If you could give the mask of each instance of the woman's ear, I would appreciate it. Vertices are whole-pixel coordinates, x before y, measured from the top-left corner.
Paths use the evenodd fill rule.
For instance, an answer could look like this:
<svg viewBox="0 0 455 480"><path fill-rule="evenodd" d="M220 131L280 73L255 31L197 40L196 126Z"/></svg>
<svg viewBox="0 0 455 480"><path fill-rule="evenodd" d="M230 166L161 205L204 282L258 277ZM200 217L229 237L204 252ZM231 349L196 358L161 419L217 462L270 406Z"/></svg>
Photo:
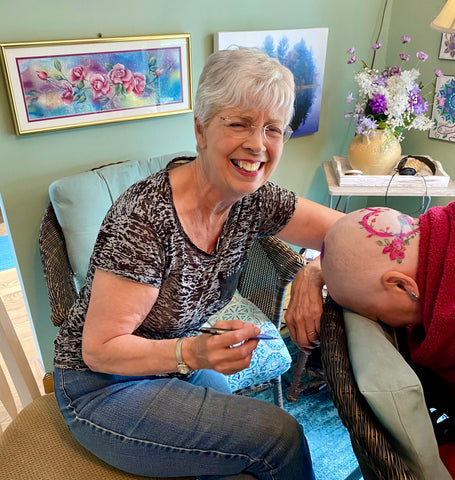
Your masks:
<svg viewBox="0 0 455 480"><path fill-rule="evenodd" d="M194 128L196 141L199 148L203 149L206 147L205 130L205 129L196 117L194 117Z"/></svg>
<svg viewBox="0 0 455 480"><path fill-rule="evenodd" d="M415 279L408 275L398 271L390 270L383 273L381 277L381 283L384 289L389 293L402 294L406 295L413 300L418 299L419 295L419 290Z"/></svg>

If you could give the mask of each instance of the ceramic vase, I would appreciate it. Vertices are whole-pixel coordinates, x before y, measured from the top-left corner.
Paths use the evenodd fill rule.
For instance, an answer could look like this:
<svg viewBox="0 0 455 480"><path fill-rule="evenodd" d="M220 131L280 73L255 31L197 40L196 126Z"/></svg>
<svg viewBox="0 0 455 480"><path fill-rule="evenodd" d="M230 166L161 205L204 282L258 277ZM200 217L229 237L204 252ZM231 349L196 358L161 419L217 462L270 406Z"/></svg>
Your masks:
<svg viewBox="0 0 455 480"><path fill-rule="evenodd" d="M401 145L395 136L382 130L378 130L376 134L370 137L363 135L356 135L351 141L348 147L348 161L352 169L361 170L364 175L388 175L392 173L393 169L401 159Z"/></svg>

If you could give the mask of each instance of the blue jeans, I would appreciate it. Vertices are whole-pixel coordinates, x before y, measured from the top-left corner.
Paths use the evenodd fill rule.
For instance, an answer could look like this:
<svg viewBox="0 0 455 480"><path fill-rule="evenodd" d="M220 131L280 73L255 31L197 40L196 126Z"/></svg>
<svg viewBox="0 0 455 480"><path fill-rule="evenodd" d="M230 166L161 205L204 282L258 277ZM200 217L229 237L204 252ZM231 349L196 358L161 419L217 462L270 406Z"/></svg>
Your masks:
<svg viewBox="0 0 455 480"><path fill-rule="evenodd" d="M224 375L210 370L201 370L188 379L149 377L130 377L56 368L54 372L55 393L62 413L71 432L81 444L101 459L122 470L138 475L163 477L196 476L201 480L218 479L243 472L262 480L314 480L309 449L301 427L291 415L272 404L244 396L231 394Z"/></svg>

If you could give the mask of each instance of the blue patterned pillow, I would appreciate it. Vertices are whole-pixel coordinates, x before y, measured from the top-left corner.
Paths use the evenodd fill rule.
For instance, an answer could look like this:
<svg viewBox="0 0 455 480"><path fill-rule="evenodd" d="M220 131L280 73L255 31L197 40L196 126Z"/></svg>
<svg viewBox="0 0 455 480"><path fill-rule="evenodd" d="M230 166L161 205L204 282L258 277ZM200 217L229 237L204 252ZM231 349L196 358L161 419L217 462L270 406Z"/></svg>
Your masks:
<svg viewBox="0 0 455 480"><path fill-rule="evenodd" d="M268 318L258 307L248 300L244 298L236 291L231 301L221 310L209 318L205 325L213 325L220 320L229 320L238 319L249 323L253 323L259 326L262 332L275 337L277 340L260 340L253 354L250 366L243 370L227 377L230 387L233 392L265 382L277 377L285 372L290 368L291 362L291 357L285 344L280 334L276 328Z"/></svg>

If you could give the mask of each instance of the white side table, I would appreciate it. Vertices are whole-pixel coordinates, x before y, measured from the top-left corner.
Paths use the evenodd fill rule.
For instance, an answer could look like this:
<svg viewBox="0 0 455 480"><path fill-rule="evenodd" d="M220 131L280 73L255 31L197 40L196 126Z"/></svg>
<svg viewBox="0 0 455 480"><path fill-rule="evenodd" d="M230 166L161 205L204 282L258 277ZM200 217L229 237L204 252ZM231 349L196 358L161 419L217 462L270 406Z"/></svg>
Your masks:
<svg viewBox="0 0 455 480"><path fill-rule="evenodd" d="M394 186L392 181L390 186L373 186L353 185L339 185L336 176L333 166L333 162L325 161L323 167L328 187L329 195L329 206L333 209L333 196L346 196L348 204L350 196L379 196L400 197L420 197L427 196L431 199L432 196L439 197L455 197L455 183L450 179L447 187L425 185L423 181L421 186L413 185L409 187L404 185Z"/></svg>

